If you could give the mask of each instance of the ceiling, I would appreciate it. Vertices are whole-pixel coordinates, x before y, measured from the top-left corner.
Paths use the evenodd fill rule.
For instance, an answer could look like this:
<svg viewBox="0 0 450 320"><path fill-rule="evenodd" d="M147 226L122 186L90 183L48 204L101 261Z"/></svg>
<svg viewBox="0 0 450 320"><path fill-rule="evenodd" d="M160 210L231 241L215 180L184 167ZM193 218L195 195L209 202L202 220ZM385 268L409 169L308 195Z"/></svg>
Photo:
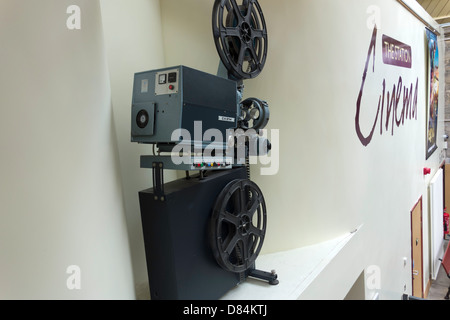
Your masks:
<svg viewBox="0 0 450 320"><path fill-rule="evenodd" d="M450 22L450 0L417 0L418 3L421 4L424 9L435 19L437 23L441 24Z"/></svg>

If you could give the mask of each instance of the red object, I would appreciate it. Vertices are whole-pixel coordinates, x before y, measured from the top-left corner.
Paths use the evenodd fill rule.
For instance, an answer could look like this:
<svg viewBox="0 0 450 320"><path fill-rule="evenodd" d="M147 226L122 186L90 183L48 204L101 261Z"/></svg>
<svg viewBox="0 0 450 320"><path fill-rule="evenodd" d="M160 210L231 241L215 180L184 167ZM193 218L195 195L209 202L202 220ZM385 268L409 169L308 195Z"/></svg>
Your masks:
<svg viewBox="0 0 450 320"><path fill-rule="evenodd" d="M442 264L444 268L447 275L450 275L450 246L448 246L444 254L444 256L442 260Z"/></svg>
<svg viewBox="0 0 450 320"><path fill-rule="evenodd" d="M174 86L173 85L169 85L169 89L172 90L174 89Z"/></svg>
<svg viewBox="0 0 450 320"><path fill-rule="evenodd" d="M426 175L430 174L431 173L431 169L429 168L424 168L423 170L423 174Z"/></svg>
<svg viewBox="0 0 450 320"><path fill-rule="evenodd" d="M444 212L444 235L446 235L450 233L449 226L449 217L450 215L446 212Z"/></svg>

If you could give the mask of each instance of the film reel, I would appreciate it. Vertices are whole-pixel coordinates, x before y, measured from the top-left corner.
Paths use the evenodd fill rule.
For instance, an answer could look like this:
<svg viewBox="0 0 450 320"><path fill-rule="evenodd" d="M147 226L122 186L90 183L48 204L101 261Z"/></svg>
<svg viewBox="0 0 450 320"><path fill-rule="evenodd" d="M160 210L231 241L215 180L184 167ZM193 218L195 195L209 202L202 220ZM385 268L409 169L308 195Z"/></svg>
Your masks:
<svg viewBox="0 0 450 320"><path fill-rule="evenodd" d="M240 127L245 130L248 129L254 129L256 130L265 128L269 120L270 116L269 107L266 102L256 98L248 98L241 103L241 113Z"/></svg>
<svg viewBox="0 0 450 320"><path fill-rule="evenodd" d="M214 256L219 265L226 270L237 273L243 272L254 266L255 261L262 247L265 235L267 222L266 207L263 195L258 186L253 182L247 179L237 179L228 184L217 197L210 223L210 241Z"/></svg>
<svg viewBox="0 0 450 320"><path fill-rule="evenodd" d="M231 75L238 80L254 78L258 76L264 67L267 56L268 40L267 29L262 10L257 0L216 0L213 8L212 23L214 40L218 52L222 62ZM242 2L239 6L237 1Z"/></svg>

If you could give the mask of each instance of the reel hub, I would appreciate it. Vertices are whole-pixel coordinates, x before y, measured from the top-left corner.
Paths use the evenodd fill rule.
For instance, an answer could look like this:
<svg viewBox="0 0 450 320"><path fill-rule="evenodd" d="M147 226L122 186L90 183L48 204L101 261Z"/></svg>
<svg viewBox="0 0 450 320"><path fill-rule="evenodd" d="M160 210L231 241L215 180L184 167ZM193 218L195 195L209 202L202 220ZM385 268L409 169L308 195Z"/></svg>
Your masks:
<svg viewBox="0 0 450 320"><path fill-rule="evenodd" d="M250 42L252 38L251 35L251 29L250 25L246 22L243 22L240 28L241 39L243 39L246 43Z"/></svg>

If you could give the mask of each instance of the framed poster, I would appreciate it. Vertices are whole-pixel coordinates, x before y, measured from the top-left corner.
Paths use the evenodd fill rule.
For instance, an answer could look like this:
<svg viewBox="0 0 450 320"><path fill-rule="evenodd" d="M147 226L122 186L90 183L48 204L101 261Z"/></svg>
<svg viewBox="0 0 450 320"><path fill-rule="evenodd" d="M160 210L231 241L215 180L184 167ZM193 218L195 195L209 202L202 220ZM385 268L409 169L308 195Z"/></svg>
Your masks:
<svg viewBox="0 0 450 320"><path fill-rule="evenodd" d="M427 29L426 30L428 45L428 94L427 126L426 153L426 160L430 157L437 148L436 142L438 109L439 80L439 52L438 48L437 37L434 33Z"/></svg>

